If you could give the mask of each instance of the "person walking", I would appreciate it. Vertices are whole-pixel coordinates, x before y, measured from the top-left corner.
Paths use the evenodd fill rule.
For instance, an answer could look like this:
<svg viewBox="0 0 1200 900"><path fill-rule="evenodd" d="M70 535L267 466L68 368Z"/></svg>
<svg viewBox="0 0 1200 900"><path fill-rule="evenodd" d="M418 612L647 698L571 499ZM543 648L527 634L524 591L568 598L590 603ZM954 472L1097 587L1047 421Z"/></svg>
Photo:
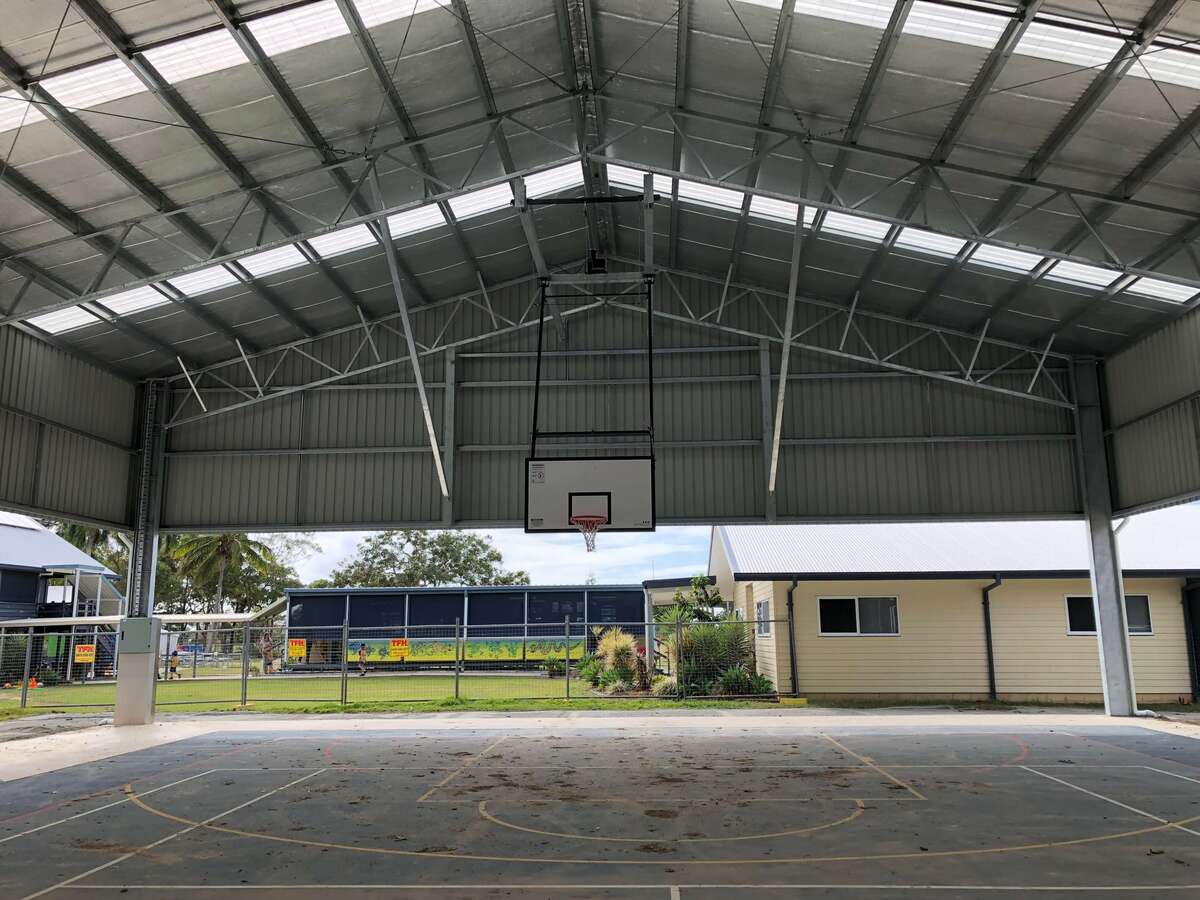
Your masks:
<svg viewBox="0 0 1200 900"><path fill-rule="evenodd" d="M367 673L367 650L365 642L360 642L358 653L358 659L359 677L365 677Z"/></svg>

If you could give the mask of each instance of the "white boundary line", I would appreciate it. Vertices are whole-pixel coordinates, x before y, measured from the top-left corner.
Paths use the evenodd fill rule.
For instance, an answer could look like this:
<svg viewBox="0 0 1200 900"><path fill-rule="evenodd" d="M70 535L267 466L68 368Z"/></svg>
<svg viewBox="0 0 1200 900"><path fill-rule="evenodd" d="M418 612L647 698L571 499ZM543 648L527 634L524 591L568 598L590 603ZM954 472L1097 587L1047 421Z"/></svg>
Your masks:
<svg viewBox="0 0 1200 900"><path fill-rule="evenodd" d="M876 891L1030 892L1115 893L1180 891L1195 892L1200 890L1200 884L1166 885L1107 885L1089 886L1067 885L1009 885L1001 886L942 884L892 884L788 883L732 884L701 883L672 885L661 884L593 883L522 883L500 884L495 882L471 884L387 883L337 884L270 884L186 885L179 884L65 885L69 889L130 892L135 891L152 891L165 896L173 892L198 891L365 891L369 890L456 891L492 892L498 890L518 891L547 890L574 891L586 890L641 891L669 891L671 899L679 898L682 890L724 890L728 891L781 890Z"/></svg>
<svg viewBox="0 0 1200 900"><path fill-rule="evenodd" d="M129 802L129 798L125 797L110 803L14 834L0 838L0 844L54 827L77 819L84 818L103 811ZM148 796L163 790L221 771L217 769L211 769L146 791L141 793L140 796Z"/></svg>
<svg viewBox="0 0 1200 900"><path fill-rule="evenodd" d="M1172 823L1168 820L1132 806L1048 774L1027 766L1021 767L1034 774L1070 788L1162 824L1168 824L1174 828L1200 838L1200 832L1177 824Z"/></svg>
<svg viewBox="0 0 1200 900"><path fill-rule="evenodd" d="M212 816L195 825L189 826L157 840L134 851L126 853L114 859L51 886L27 895L21 900L33 900L63 888L70 887L85 878L103 871L144 852L155 848L176 838L191 832L283 791L320 774L326 770L322 769L306 775L242 803L230 809Z"/></svg>

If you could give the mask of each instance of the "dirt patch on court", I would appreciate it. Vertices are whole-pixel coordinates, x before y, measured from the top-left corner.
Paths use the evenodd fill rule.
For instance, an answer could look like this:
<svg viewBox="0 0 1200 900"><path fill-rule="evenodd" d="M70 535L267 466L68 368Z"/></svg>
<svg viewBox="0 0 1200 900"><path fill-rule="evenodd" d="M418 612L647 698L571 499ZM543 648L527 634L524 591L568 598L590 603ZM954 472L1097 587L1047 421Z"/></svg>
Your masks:
<svg viewBox="0 0 1200 900"><path fill-rule="evenodd" d="M130 853L151 856L151 854L145 853L141 847L125 845L110 841L100 840L77 839L71 842L73 847L83 850L109 853L124 854Z"/></svg>
<svg viewBox="0 0 1200 900"><path fill-rule="evenodd" d="M677 818L679 814L677 810L663 809L649 809L642 812L646 816L662 819L672 819Z"/></svg>
<svg viewBox="0 0 1200 900"><path fill-rule="evenodd" d="M638 846L638 850L643 853L662 854L667 854L676 853L675 849L663 844L650 842Z"/></svg>

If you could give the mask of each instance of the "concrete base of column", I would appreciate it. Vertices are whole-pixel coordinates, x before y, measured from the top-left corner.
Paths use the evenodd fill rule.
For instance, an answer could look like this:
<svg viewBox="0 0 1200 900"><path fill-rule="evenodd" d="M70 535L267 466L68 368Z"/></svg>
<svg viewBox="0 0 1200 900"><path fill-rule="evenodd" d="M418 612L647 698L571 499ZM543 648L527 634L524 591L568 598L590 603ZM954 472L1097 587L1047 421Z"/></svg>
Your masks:
<svg viewBox="0 0 1200 900"><path fill-rule="evenodd" d="M159 619L127 618L122 622L119 640L119 660L114 717L114 726L144 725L153 723L154 717L157 657L161 624Z"/></svg>

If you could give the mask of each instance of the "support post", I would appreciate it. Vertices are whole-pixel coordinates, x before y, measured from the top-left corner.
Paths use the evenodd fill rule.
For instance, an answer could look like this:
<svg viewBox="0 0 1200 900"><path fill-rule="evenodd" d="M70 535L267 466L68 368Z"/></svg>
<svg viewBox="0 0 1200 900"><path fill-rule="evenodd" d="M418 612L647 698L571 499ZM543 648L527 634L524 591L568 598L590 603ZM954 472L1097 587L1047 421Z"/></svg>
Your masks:
<svg viewBox="0 0 1200 900"><path fill-rule="evenodd" d="M571 640L570 617L566 615L565 620L565 639L564 662L565 690L566 699L570 700L570 660Z"/></svg>
<svg viewBox="0 0 1200 900"><path fill-rule="evenodd" d="M349 622L348 616L344 618L341 635L340 670L340 704L344 706L347 702L348 692L348 670L349 648Z"/></svg>
<svg viewBox="0 0 1200 900"><path fill-rule="evenodd" d="M32 659L32 652L34 636L33 626L31 626L27 629L26 636L26 643L22 682L20 705L22 709L27 706L29 683L31 677Z"/></svg>
<svg viewBox="0 0 1200 900"><path fill-rule="evenodd" d="M772 379L770 345L766 339L760 339L759 344L761 422L762 446L764 473L769 473L772 466L773 437L772 396ZM775 493L767 487L764 498L764 514L766 521L773 522L776 518L776 502Z"/></svg>
<svg viewBox="0 0 1200 900"><path fill-rule="evenodd" d="M462 651L461 640L461 619L456 617L455 624L455 639L454 678L455 691L454 695L456 700L460 698L460 660Z"/></svg>
<svg viewBox="0 0 1200 900"><path fill-rule="evenodd" d="M679 699L683 699L685 695L684 681L682 677L682 656L683 652L682 641L682 623L677 619L675 625L675 675L678 694Z"/></svg>
<svg viewBox="0 0 1200 900"><path fill-rule="evenodd" d="M249 621L243 625L242 644L241 700L241 706L246 707L248 699L248 684L250 657L251 633ZM266 667L266 662L264 659L264 675Z"/></svg>
<svg viewBox="0 0 1200 900"><path fill-rule="evenodd" d="M798 673L795 642L794 594L799 580L793 579L786 596L786 608L788 635L790 688L790 694L798 695Z"/></svg>
<svg viewBox="0 0 1200 900"><path fill-rule="evenodd" d="M118 666L114 726L149 724L153 722L160 621L153 618L155 577L159 538L159 529L165 461L166 434L163 425L167 411L169 393L166 381L151 381L144 386L138 457L135 464L134 533L130 565L128 616L120 622L117 645L122 663Z"/></svg>
<svg viewBox="0 0 1200 900"><path fill-rule="evenodd" d="M1076 417L1077 451L1081 492L1087 525L1091 566L1091 579L1101 676L1106 712L1109 716L1131 716L1137 713L1136 696L1129 644L1122 576L1116 538L1112 526L1112 499L1105 439L1099 365L1097 361L1079 360L1073 363L1072 372L1077 409Z"/></svg>

